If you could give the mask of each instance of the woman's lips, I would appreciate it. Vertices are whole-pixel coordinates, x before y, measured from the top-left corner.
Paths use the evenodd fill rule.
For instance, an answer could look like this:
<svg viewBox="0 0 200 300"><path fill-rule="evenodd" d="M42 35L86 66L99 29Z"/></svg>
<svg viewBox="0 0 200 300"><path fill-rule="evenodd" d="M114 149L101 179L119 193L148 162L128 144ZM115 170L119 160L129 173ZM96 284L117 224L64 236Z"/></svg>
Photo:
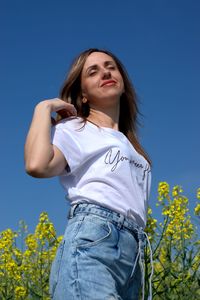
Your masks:
<svg viewBox="0 0 200 300"><path fill-rule="evenodd" d="M111 85L116 84L116 81L112 80L106 80L108 81L104 81L101 86L101 87L107 85Z"/></svg>

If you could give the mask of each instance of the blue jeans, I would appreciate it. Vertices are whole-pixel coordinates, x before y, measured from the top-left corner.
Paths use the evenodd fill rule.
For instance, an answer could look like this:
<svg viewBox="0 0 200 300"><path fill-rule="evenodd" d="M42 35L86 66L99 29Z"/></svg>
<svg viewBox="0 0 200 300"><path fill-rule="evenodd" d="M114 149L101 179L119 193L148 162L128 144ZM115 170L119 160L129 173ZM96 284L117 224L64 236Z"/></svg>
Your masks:
<svg viewBox="0 0 200 300"><path fill-rule="evenodd" d="M63 240L59 247L54 261L52 265L50 280L50 289L51 299L56 300L117 300L138 300L141 284L141 272L139 262L139 255L143 256L145 241L145 236L142 229L133 221L125 217L121 214L114 212L104 207L92 204L80 204L72 206L69 215L69 219Z"/></svg>

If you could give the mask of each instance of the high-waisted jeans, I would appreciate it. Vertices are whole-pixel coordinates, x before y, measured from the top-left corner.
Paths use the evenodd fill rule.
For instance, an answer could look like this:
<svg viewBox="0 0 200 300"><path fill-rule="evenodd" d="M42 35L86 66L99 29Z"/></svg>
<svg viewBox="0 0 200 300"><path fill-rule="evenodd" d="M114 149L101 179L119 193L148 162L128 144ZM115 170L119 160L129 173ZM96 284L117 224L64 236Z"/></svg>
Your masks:
<svg viewBox="0 0 200 300"><path fill-rule="evenodd" d="M133 221L116 212L100 206L92 204L79 204L71 207L69 214L69 219L63 239L59 247L54 261L52 265L50 280L50 289L51 299L56 300L112 300L116 299L121 300L138 300L142 281L142 274L139 262L140 262L144 255L145 237L144 231Z"/></svg>

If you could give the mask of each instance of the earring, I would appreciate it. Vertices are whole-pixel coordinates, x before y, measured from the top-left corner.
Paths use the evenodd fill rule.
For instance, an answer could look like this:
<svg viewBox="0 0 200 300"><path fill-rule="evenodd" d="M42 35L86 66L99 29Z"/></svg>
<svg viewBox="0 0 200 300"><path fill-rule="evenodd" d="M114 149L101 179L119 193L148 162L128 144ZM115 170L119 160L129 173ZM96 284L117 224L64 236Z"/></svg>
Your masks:
<svg viewBox="0 0 200 300"><path fill-rule="evenodd" d="M83 96L82 101L84 104L88 102L86 101L88 101L86 97L84 97Z"/></svg>

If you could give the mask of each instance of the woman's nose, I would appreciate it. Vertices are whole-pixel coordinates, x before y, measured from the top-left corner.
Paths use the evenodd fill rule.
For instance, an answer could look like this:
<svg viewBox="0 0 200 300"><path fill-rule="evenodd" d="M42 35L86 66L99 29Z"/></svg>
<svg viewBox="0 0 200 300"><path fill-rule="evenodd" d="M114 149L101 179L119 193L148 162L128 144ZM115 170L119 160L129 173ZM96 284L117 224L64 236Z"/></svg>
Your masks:
<svg viewBox="0 0 200 300"><path fill-rule="evenodd" d="M102 78L105 79L109 79L111 76L111 72L108 70L103 70L103 73Z"/></svg>

